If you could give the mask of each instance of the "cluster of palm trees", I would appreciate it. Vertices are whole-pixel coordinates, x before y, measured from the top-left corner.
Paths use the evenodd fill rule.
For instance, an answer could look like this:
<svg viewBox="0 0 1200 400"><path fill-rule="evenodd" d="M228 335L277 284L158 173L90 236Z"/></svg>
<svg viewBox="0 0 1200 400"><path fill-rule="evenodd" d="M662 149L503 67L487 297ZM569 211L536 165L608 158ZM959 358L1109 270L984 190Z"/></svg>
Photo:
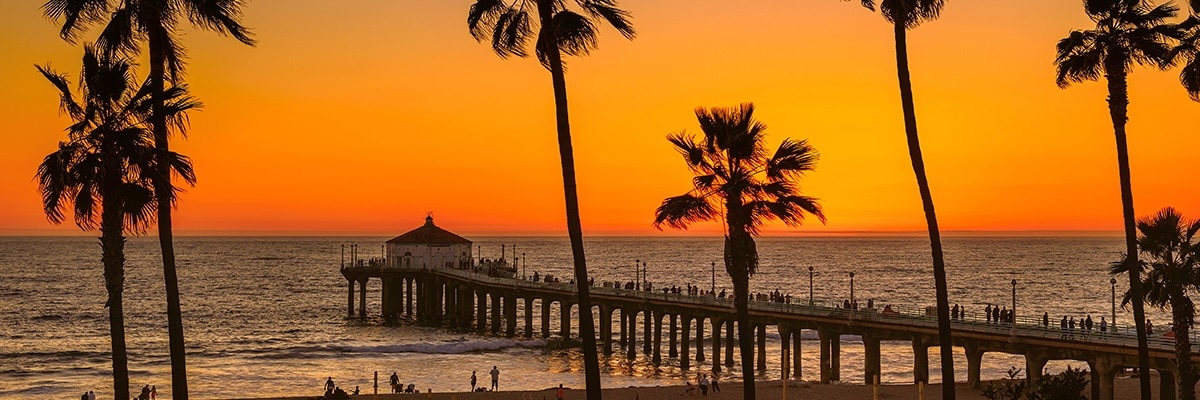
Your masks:
<svg viewBox="0 0 1200 400"><path fill-rule="evenodd" d="M143 231L157 220L166 283L174 397L188 398L171 224L176 177L191 185L196 181L188 159L169 150L170 133L186 128L186 112L200 107L183 86L184 53L176 34L183 20L254 45L250 31L240 24L242 0L48 0L43 7L46 16L62 24L61 37L74 44L91 25L105 24L93 46L86 44L78 103L65 77L43 66L38 69L60 90L62 108L74 120L60 149L47 157L37 171L45 210L52 222L63 222L66 208L72 208L77 225L86 230L100 228L113 338L114 386L117 398L128 396L121 308L124 233ZM1194 224L1179 229L1178 240L1161 239L1157 227L1163 214L1144 221L1140 240L1135 229L1125 126L1128 103L1126 77L1134 64L1150 64L1165 69L1182 63L1180 81L1194 100L1200 99L1200 0L1189 0L1189 17L1180 24L1168 23L1180 10L1169 4L1154 6L1145 0L1084 0L1085 11L1096 23L1095 29L1075 31L1058 44L1058 85L1104 78L1109 82L1109 102L1117 143L1127 249L1113 273L1128 273L1131 285L1126 297L1133 306L1139 337L1139 365L1149 369L1142 300L1171 307L1177 313L1176 329L1188 329L1192 306L1186 295L1200 280L1176 280L1178 270L1195 264ZM816 166L817 152L808 142L786 139L770 157L762 144L765 126L753 119L754 106L746 104L736 108L696 109L704 139L681 133L668 137L696 175L692 192L667 199L658 207L654 225L684 228L690 223L712 219L725 222L725 267L734 282L737 314L746 330L748 283L758 265L753 237L767 220L778 219L789 225L799 225L807 214L826 220L817 199L800 195L797 180ZM630 13L620 8L616 0L574 0L578 12L564 0L474 0L466 18L471 36L487 42L500 57L527 57L531 38L538 61L550 72L554 96L567 221L578 291L588 399L600 399L599 365L587 281L567 101L563 55L582 57L598 47L598 23L608 23L627 39L636 37ZM930 239L936 295L943 382L954 382L945 267L935 210L920 147L907 54L907 31L939 16L946 0L860 0L862 7L878 12L893 26L900 97L909 154L920 193ZM137 86L128 59L139 54L144 44L149 49L150 75ZM1179 376L1182 398L1191 399L1192 372L1181 367ZM755 398L751 362L744 358L745 398ZM750 333L740 332L743 358L750 357ZM1141 374L1142 398L1150 397L1148 374ZM943 399L955 399L954 385L943 385ZM1180 290L1163 290L1166 282L1177 282ZM1139 261L1139 249L1155 262ZM1151 271L1144 280L1140 274L1145 267Z"/></svg>
<svg viewBox="0 0 1200 400"><path fill-rule="evenodd" d="M1180 81L1193 100L1200 101L1200 58L1196 47L1200 45L1200 0L1189 0L1189 18L1178 24L1170 23L1178 15L1179 8L1170 3L1156 5L1146 0L1088 0L1084 2L1084 11L1096 24L1093 29L1073 31L1056 45L1057 84L1064 89L1072 83L1106 79L1108 91L1108 102L1116 143L1126 246L1125 255L1112 273L1127 273L1130 287L1126 297L1133 309L1138 339L1139 370L1149 371L1149 355L1145 325L1144 303L1165 304L1144 295L1145 291L1153 286L1141 277L1145 264L1139 260L1139 240L1135 218L1126 129L1129 102L1127 78L1134 65L1151 65L1165 70L1183 62ZM1194 399L1194 379L1187 358L1177 358L1178 370L1177 383L1180 399ZM1151 395L1149 374L1139 374L1141 398L1148 399ZM1173 311L1191 313L1191 306L1186 310L1175 310L1172 303ZM1177 337L1177 345L1188 341Z"/></svg>
<svg viewBox="0 0 1200 400"><path fill-rule="evenodd" d="M59 90L61 109L74 120L58 150L47 156L36 171L45 213L54 224L64 221L66 209L71 208L77 226L84 230L100 229L112 348L115 398L130 398L123 315L124 251L125 233L144 233L156 220L162 256L166 294L173 398L188 399L184 338L173 243L171 214L179 187L173 181L177 179L194 186L196 179L189 158L169 150L170 133L183 133L187 126L187 111L198 109L202 105L190 96L183 81L185 51L177 37L183 21L227 35L251 46L254 42L248 29L240 24L242 0L49 0L42 6L45 16L61 24L60 37L73 44L94 25L103 25L93 44L85 44L78 94L71 91L68 78L46 66L37 68ZM141 52L144 44L148 50L150 73L142 82L135 77L130 60Z"/></svg>

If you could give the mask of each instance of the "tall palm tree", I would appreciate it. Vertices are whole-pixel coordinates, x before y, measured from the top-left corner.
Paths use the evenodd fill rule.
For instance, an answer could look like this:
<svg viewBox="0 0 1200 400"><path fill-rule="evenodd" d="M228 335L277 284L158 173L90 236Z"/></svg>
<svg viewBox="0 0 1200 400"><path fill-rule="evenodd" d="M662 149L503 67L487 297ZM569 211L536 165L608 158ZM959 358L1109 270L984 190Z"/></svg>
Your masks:
<svg viewBox="0 0 1200 400"><path fill-rule="evenodd" d="M172 371L172 394L175 399L188 400L184 336L173 242L172 213L175 199L171 175L166 158L169 153L169 124L165 102L166 80L179 84L182 78L185 51L176 36L181 20L187 19L192 25L230 36L247 45L256 43L248 29L240 23L242 0L48 0L43 7L44 14L51 19L62 22L60 37L72 43L93 23L107 22L96 44L106 52L133 55L140 53L142 40L148 44L150 69L149 90L155 93L150 121L153 128L153 138L159 159L154 181L157 205L157 227L162 256L167 300L168 329Z"/></svg>
<svg viewBox="0 0 1200 400"><path fill-rule="evenodd" d="M67 129L68 140L59 144L58 150L46 156L36 171L44 210L51 223L60 223L66 219L65 210L71 208L76 226L86 231L99 228L109 315L115 398L129 398L129 386L123 314L124 252L125 232L143 232L153 219L156 205L151 182L156 160L146 119L150 111L151 92L144 86L137 87L129 60L98 53L90 46L85 46L78 101L66 76L53 71L49 66L39 66L38 71L60 91L60 109L74 121ZM172 88L168 93L167 108L169 120L182 124L183 113L200 105L188 97L184 88ZM188 181L194 181L190 160L173 153L168 155L171 169Z"/></svg>
<svg viewBox="0 0 1200 400"><path fill-rule="evenodd" d="M575 280L577 286L581 337L583 342L587 399L601 399L600 380L595 328L592 318L588 276L583 245L568 110L564 65L561 55L581 56L598 47L597 22L606 21L627 39L636 37L630 14L619 7L616 0L575 0L576 4L583 10L584 15L568 9L565 0L476 0L469 10L467 21L470 33L478 42L490 38L493 50L502 58L527 56L527 42L537 32L535 52L542 65L550 71L556 107L557 132L563 180L568 232L572 250ZM536 21L530 16L530 12L537 12Z"/></svg>
<svg viewBox="0 0 1200 400"><path fill-rule="evenodd" d="M1170 36L1176 28L1164 21L1175 16L1178 9L1170 4L1154 6L1141 0L1089 0L1084 2L1085 13L1097 24L1094 29L1072 31L1069 36L1058 42L1055 61L1057 72L1056 82L1061 89L1078 82L1097 80L1103 76L1107 81L1109 111L1115 135L1123 212L1123 224L1126 242L1126 261L1130 264L1123 270L1128 272L1131 289L1132 302L1139 347L1139 367L1141 371L1149 371L1149 356L1144 323L1145 315L1140 284L1141 265L1138 261L1137 239L1126 133L1128 100L1127 77L1134 65L1152 64L1160 67L1164 65L1171 49L1168 43ZM1149 375L1139 373L1142 399L1149 399L1151 395Z"/></svg>
<svg viewBox="0 0 1200 400"><path fill-rule="evenodd" d="M1180 75L1180 81L1192 100L1200 102L1200 0L1190 0L1190 15L1185 21L1178 25L1179 30L1177 33L1180 43L1173 49L1168 57L1170 63L1174 64L1180 57L1184 60Z"/></svg>
<svg viewBox="0 0 1200 400"><path fill-rule="evenodd" d="M695 112L704 135L702 139L686 133L670 134L668 138L696 176L692 179L693 189L685 194L665 199L657 209L654 226L660 230L664 224L676 229L685 229L692 223L704 221L721 221L725 230L724 257L725 267L734 285L734 300L738 324L745 399L756 399L753 368L753 332L748 313L749 279L758 269L758 255L753 237L768 220L778 219L790 226L800 225L807 214L815 216L823 223L827 220L817 199L799 194L798 180L807 172L815 168L819 153L805 140L795 141L786 138L772 156L764 146L766 126L753 119L754 105L747 103L739 107L706 109L698 107Z"/></svg>
<svg viewBox="0 0 1200 400"><path fill-rule="evenodd" d="M1187 221L1175 208L1167 207L1152 216L1143 217L1136 222L1139 233L1138 242L1141 253L1147 257L1139 261L1146 273L1139 285L1146 303L1161 309L1170 308L1173 316L1173 331L1176 348L1176 378L1178 398L1182 400L1192 400L1196 398L1194 388L1197 380L1191 362L1191 347L1189 331L1194 321L1195 306L1188 293L1200 287L1200 243L1192 242L1200 228L1200 221ZM1113 264L1111 272L1115 274L1127 272L1129 263L1124 259ZM1124 295L1123 305L1132 302L1134 297L1131 290Z"/></svg>
<svg viewBox="0 0 1200 400"><path fill-rule="evenodd" d="M907 30L913 29L923 23L938 18L946 0L861 0L862 6L875 12L877 1L879 10L884 19L893 25L897 70L906 135L910 159L916 178L921 198L931 245L941 361L943 399L951 400L955 398L953 355L950 326L950 310L943 252L935 209L920 146L911 79L909 71L907 49Z"/></svg>

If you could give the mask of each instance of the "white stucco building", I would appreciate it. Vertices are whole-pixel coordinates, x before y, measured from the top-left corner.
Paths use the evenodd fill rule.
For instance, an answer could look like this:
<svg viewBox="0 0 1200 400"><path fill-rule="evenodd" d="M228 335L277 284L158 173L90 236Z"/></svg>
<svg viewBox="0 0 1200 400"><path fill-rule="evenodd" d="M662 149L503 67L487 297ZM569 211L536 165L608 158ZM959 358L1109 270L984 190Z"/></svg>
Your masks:
<svg viewBox="0 0 1200 400"><path fill-rule="evenodd" d="M472 265L472 241L434 225L432 216L427 216L424 225L387 241L386 246L386 254L389 266L414 268L433 267L450 268L466 268Z"/></svg>

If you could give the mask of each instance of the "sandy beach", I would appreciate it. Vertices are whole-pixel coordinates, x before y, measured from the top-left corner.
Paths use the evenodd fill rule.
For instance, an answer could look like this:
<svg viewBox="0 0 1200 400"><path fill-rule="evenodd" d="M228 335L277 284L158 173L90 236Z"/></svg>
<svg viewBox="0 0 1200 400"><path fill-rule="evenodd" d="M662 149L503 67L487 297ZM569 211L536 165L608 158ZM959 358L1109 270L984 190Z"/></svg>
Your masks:
<svg viewBox="0 0 1200 400"><path fill-rule="evenodd" d="M604 398L608 400L641 400L681 398L714 399L743 399L741 383L722 383L723 391L702 396L698 391L691 396L685 395L685 386L639 387L604 389ZM551 400L555 398L555 389L549 388L536 391L510 391L475 393L461 392L406 394L381 394L376 396L369 393L351 397L352 399L389 400L422 399L455 400ZM856 384L819 384L807 382L799 383L792 382L787 389L786 399L872 399L874 390L872 386ZM919 399L918 387L914 385L880 385L878 399ZM758 382L757 391L759 399L784 399L783 388L780 381ZM1136 399L1138 392L1137 379L1116 379L1115 399ZM957 398L963 400L987 400L980 390L972 389L963 382L957 385ZM924 399L940 399L941 384L925 386ZM307 400L320 399L319 395L276 398L249 398L236 400ZM584 400L584 391L571 388L566 391L565 400ZM1158 398L1158 386L1153 389L1154 398ZM1156 377L1152 382L1158 383Z"/></svg>

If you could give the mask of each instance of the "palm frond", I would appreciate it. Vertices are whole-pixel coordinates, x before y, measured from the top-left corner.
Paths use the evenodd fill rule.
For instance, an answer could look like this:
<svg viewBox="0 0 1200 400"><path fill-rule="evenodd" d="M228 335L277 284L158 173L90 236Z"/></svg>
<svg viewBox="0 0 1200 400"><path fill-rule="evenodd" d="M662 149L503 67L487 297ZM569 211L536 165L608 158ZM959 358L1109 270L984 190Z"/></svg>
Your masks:
<svg viewBox="0 0 1200 400"><path fill-rule="evenodd" d="M245 5L244 0L187 0L183 2L189 21L194 25L205 29L214 31L222 35L230 36L247 45L254 46L256 42L251 31L239 22L243 15L242 9Z"/></svg>
<svg viewBox="0 0 1200 400"><path fill-rule="evenodd" d="M498 17L491 36L493 49L502 59L511 56L526 57L528 54L525 48L532 31L530 17L527 10L510 7Z"/></svg>
<svg viewBox="0 0 1200 400"><path fill-rule="evenodd" d="M695 135L680 132L667 135L668 141L673 145L678 153L683 156L685 163L694 171L706 171L710 169L703 144L697 141Z"/></svg>
<svg viewBox="0 0 1200 400"><path fill-rule="evenodd" d="M470 7L467 20L469 31L473 38L481 42L487 37L489 32L495 27L499 18L508 7L504 0L477 0Z"/></svg>
<svg viewBox="0 0 1200 400"><path fill-rule="evenodd" d="M114 11L96 41L96 46L109 54L120 53L135 55L139 54L141 48L139 42L143 40L145 35L136 29L136 16L133 9L126 7L121 7Z"/></svg>
<svg viewBox="0 0 1200 400"><path fill-rule="evenodd" d="M767 163L766 168L767 178L773 180L794 179L806 172L814 169L819 158L819 154L814 147L809 144L807 140L795 141L787 137L780 145L776 152Z"/></svg>
<svg viewBox="0 0 1200 400"><path fill-rule="evenodd" d="M597 34L593 23L584 16L568 11L562 11L553 16L553 26L558 50L563 54L574 56L580 56L587 55L590 51L598 46ZM537 57L544 67L550 69L550 60L548 52L551 48L547 42L549 38L547 27L543 27L539 34L535 48Z"/></svg>
<svg viewBox="0 0 1200 400"><path fill-rule="evenodd" d="M709 199L695 196L691 194L686 194L678 196L671 197L664 200L656 210L656 216L653 226L661 231L664 224L675 229L686 229L690 224L705 221L715 221L719 216L718 212Z"/></svg>
<svg viewBox="0 0 1200 400"><path fill-rule="evenodd" d="M1103 76L1104 58L1107 53L1106 49L1099 44L1098 37L1099 33L1095 31L1077 31L1071 31L1069 36L1059 41L1057 45L1056 58L1056 84L1061 88L1066 88L1072 83L1096 80Z"/></svg>
<svg viewBox="0 0 1200 400"><path fill-rule="evenodd" d="M60 111L65 113L74 119L81 119L85 111L76 101L71 92L69 79L66 75L55 72L49 64L42 66L34 66L59 92L60 98Z"/></svg>
<svg viewBox="0 0 1200 400"><path fill-rule="evenodd" d="M71 174L69 170L78 149L77 145L66 143L60 143L58 150L47 155L39 165L35 177L38 182L39 189L42 199L43 210L49 220L56 224L61 223L65 218L64 212L66 207L65 199L74 197L73 191L76 187L70 178Z"/></svg>
<svg viewBox="0 0 1200 400"><path fill-rule="evenodd" d="M42 5L43 14L50 19L56 21L62 20L62 26L60 30L60 37L73 45L90 24L102 21L106 16L110 7L111 0L48 0Z"/></svg>
<svg viewBox="0 0 1200 400"><path fill-rule="evenodd" d="M945 0L880 0L880 12L888 22L902 26L906 29L912 29L927 21L931 21L937 19L945 5Z"/></svg>
<svg viewBox="0 0 1200 400"><path fill-rule="evenodd" d="M120 190L121 196L124 201L122 209L126 231L133 234L142 234L155 220L157 209L157 200L152 189L147 185L141 182L124 182Z"/></svg>
<svg viewBox="0 0 1200 400"><path fill-rule="evenodd" d="M636 32L631 23L632 15L627 11L620 9L615 0L577 0L578 4L592 16L606 21L611 25L623 36L627 39L631 40L636 37Z"/></svg>

